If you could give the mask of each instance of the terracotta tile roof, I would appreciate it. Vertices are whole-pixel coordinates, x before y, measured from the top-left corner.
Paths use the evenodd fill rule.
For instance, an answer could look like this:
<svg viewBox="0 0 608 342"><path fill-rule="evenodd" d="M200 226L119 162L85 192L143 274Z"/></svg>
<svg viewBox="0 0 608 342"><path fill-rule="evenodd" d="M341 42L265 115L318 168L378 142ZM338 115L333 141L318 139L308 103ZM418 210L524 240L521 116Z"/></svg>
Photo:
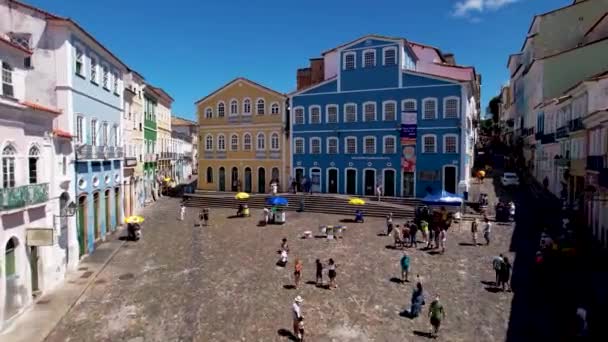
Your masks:
<svg viewBox="0 0 608 342"><path fill-rule="evenodd" d="M10 47L28 55L32 55L33 52L32 51L21 46L12 42L4 37L0 35L0 42Z"/></svg>
<svg viewBox="0 0 608 342"><path fill-rule="evenodd" d="M160 87L156 87L150 84L148 84L147 83L146 88L150 88L155 92L161 96L168 98L172 103L174 100L168 93L161 88Z"/></svg>
<svg viewBox="0 0 608 342"><path fill-rule="evenodd" d="M59 129L53 129L53 134L58 137L70 139L74 136L73 135L66 131Z"/></svg>
<svg viewBox="0 0 608 342"><path fill-rule="evenodd" d="M48 107L32 102L28 101L24 101L20 103L30 108L35 110L47 112L49 113L58 115L62 113L62 111L61 110Z"/></svg>
<svg viewBox="0 0 608 342"><path fill-rule="evenodd" d="M284 97L285 95L272 89L255 82L243 77L237 77L216 90L197 101L196 100L195 105L199 103L216 94L234 83L238 81L243 81L251 84L257 87L259 87L268 91Z"/></svg>
<svg viewBox="0 0 608 342"><path fill-rule="evenodd" d="M171 124L173 125L171 126L187 126L198 125L198 123L194 121L180 117L176 116L172 116L171 120L172 120Z"/></svg>

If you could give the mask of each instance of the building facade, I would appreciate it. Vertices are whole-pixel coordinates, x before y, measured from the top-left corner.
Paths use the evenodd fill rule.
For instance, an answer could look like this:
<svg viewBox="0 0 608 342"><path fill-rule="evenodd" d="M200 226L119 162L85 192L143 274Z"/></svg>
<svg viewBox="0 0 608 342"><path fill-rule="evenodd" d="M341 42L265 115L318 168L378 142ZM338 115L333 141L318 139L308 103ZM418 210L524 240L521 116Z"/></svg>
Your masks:
<svg viewBox="0 0 608 342"><path fill-rule="evenodd" d="M293 177L300 183L303 177L309 179L313 191L359 195L374 195L379 185L386 196L422 197L428 193L444 190L453 193L462 193L468 190L475 136L472 122L476 112L474 89L477 80L473 70L465 68L463 75L457 75L461 70L454 65L433 60L442 56L436 49L419 44L409 43L405 39L380 36L366 36L324 53L324 81L290 94ZM455 74L441 66L457 69Z"/></svg>
<svg viewBox="0 0 608 342"><path fill-rule="evenodd" d="M172 151L171 124L171 107L173 100L163 89L149 85L147 87L151 89L157 96L157 104L155 113L157 126L156 150L158 155L157 158L157 181L159 181L163 178L174 178L174 168L176 160L176 154Z"/></svg>
<svg viewBox="0 0 608 342"><path fill-rule="evenodd" d="M181 183L190 183L192 180L192 176L196 173L198 158L198 127L197 123L180 117L172 116L172 137L177 149L178 155L176 162L176 179Z"/></svg>
<svg viewBox="0 0 608 342"><path fill-rule="evenodd" d="M123 172L124 200L124 208L125 216L135 215L140 209L144 207L143 166L144 162L143 157L144 136L143 121L144 116L143 109L143 90L145 85L143 76L132 70L129 70L124 79L124 109L122 122L123 140L123 148L125 156Z"/></svg>
<svg viewBox="0 0 608 342"><path fill-rule="evenodd" d="M280 93L244 78L237 78L200 100L196 103L199 127L199 167L198 189L220 191L240 191L265 193L270 191L269 184L273 181L278 182L280 191L286 190L290 172L288 137L286 127L286 97Z"/></svg>
<svg viewBox="0 0 608 342"><path fill-rule="evenodd" d="M144 87L144 152L145 150L144 159L144 203L149 203L156 200L158 195L159 187L157 180L157 164L158 160L157 149L157 124L156 109L158 105L158 98L161 96L155 92L152 87Z"/></svg>

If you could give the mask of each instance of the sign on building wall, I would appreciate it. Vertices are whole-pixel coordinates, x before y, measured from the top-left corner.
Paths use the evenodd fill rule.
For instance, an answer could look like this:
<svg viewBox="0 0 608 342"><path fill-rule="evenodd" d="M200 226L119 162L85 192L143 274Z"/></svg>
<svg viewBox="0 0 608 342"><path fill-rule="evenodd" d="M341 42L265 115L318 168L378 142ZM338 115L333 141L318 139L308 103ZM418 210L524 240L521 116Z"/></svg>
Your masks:
<svg viewBox="0 0 608 342"><path fill-rule="evenodd" d="M29 228L26 232L26 244L29 246L52 246L54 242L54 228Z"/></svg>
<svg viewBox="0 0 608 342"><path fill-rule="evenodd" d="M401 126L400 139L402 152L401 161L401 167L403 172L415 172L416 168L416 147L417 125L417 117L415 112L401 112Z"/></svg>

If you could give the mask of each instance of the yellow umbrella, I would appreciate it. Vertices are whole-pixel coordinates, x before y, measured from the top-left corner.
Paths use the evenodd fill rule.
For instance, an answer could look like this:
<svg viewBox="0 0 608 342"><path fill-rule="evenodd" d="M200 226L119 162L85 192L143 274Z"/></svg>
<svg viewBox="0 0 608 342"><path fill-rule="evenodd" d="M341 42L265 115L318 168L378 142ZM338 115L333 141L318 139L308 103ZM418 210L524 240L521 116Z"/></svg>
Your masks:
<svg viewBox="0 0 608 342"><path fill-rule="evenodd" d="M165 183L166 182L170 182L171 180L171 178L167 177L168 178L164 178Z"/></svg>
<svg viewBox="0 0 608 342"><path fill-rule="evenodd" d="M130 216L126 218L125 217L125 222L134 224L136 223L140 223L144 222L144 218L141 216Z"/></svg>
<svg viewBox="0 0 608 342"><path fill-rule="evenodd" d="M235 199L242 200L248 199L251 196L247 193L243 192L240 192L235 195Z"/></svg>
<svg viewBox="0 0 608 342"><path fill-rule="evenodd" d="M348 204L355 205L364 205L365 203L366 202L362 199L353 197L349 199Z"/></svg>

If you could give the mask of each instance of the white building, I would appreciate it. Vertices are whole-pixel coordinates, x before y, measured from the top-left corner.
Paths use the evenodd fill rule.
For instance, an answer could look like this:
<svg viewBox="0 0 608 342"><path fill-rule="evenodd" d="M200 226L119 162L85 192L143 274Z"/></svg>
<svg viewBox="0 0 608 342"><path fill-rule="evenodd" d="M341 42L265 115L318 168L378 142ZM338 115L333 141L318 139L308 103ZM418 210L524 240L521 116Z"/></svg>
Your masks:
<svg viewBox="0 0 608 342"><path fill-rule="evenodd" d="M176 168L176 178L181 183L189 183L193 181L192 176L198 171L198 127L197 123L180 117L173 116L171 124L172 130L172 135L174 142L175 149L177 153Z"/></svg>

